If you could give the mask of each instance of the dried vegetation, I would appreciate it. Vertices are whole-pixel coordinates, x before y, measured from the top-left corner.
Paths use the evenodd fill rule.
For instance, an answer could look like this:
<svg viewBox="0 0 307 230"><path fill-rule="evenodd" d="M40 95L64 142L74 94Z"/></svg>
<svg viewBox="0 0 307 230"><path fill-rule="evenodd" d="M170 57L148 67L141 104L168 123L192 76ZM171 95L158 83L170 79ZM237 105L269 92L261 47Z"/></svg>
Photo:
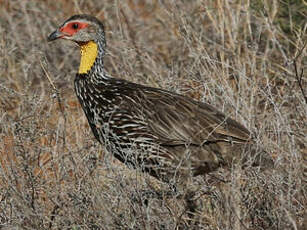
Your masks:
<svg viewBox="0 0 307 230"><path fill-rule="evenodd" d="M278 1L274 0L239 1L217 0L145 1L130 0L122 1L106 0L70 1L0 0L0 229L237 229L306 229L307 222L306 205L306 163L307 159L306 140L307 89L306 68L306 2L297 0ZM128 169L109 154L95 141L73 91L73 81L79 60L78 49L72 44L67 42L46 43L46 37L61 22L73 14L82 12L95 15L103 21L106 27L108 46L108 54L105 61L106 68L113 76L148 85L167 89L210 103L239 121L255 133L257 140L276 160L275 168L264 173L251 169L221 170L201 181L201 188L196 196L199 207L192 219L186 212L186 204L179 199L165 197L147 196L166 186L135 170ZM222 184L221 179L229 181Z"/></svg>

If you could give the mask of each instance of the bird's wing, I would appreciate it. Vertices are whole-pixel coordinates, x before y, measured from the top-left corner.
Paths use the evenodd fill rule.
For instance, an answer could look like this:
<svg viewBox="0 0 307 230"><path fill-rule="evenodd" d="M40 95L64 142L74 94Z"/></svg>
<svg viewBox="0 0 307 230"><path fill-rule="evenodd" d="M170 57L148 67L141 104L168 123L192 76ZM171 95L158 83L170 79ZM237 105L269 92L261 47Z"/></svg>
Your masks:
<svg viewBox="0 0 307 230"><path fill-rule="evenodd" d="M149 131L156 136L161 144L177 145L184 144L188 144L201 145L212 142L226 141L229 142L244 142L250 139L250 133L246 128L231 118L227 117L212 106L208 104L195 101L191 99L168 91L152 88L142 88L137 92L142 106L144 117L147 121Z"/></svg>

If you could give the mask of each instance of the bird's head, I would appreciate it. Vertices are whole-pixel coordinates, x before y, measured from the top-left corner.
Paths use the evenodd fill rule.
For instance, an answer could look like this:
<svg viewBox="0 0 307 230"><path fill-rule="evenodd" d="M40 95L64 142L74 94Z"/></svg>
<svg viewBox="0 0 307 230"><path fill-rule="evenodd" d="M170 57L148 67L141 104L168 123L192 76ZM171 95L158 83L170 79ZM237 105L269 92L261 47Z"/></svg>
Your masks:
<svg viewBox="0 0 307 230"><path fill-rule="evenodd" d="M48 41L53 41L57 39L65 39L73 41L80 45L92 41L96 42L103 37L104 39L104 31L103 24L96 18L92 16L88 15L74 15L68 19L59 27L52 33L48 37Z"/></svg>
<svg viewBox="0 0 307 230"><path fill-rule="evenodd" d="M81 49L81 60L79 70L79 74L88 73L93 66L98 56L102 57L104 54L105 45L105 41L104 28L102 23L95 17L88 15L75 15L66 20L66 21L53 32L48 36L47 41L53 41L59 39L64 39L73 41L79 45Z"/></svg>

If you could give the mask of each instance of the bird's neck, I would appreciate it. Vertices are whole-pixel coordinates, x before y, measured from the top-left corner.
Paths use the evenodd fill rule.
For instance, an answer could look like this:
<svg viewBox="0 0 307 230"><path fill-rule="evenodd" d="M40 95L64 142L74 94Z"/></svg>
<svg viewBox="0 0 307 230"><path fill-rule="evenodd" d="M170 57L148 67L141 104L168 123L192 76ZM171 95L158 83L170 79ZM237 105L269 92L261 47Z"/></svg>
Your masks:
<svg viewBox="0 0 307 230"><path fill-rule="evenodd" d="M103 68L103 60L104 50L100 50L99 43L97 43L94 41L90 41L85 43L80 44L80 51L81 57L79 69L79 74L86 74L96 65L100 66L99 67L99 68Z"/></svg>
<svg viewBox="0 0 307 230"><path fill-rule="evenodd" d="M98 47L97 43L93 41L91 41L81 44L80 45L80 51L81 57L79 69L79 74L85 74L89 72L93 66L97 57L98 57Z"/></svg>

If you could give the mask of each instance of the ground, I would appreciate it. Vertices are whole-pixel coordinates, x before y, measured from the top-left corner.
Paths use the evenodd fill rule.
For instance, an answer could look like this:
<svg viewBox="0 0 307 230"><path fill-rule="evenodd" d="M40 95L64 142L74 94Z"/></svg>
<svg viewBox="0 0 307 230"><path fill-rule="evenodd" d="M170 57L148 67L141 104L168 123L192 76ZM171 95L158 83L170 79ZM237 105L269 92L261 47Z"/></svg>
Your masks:
<svg viewBox="0 0 307 230"><path fill-rule="evenodd" d="M306 3L297 0L279 1L275 0L235 1L220 0L144 1L131 0L121 1L106 0L68 1L0 0L0 190L0 229L220 229L306 229L307 221L306 210L306 163L307 159L306 140L307 89L306 81ZM138 171L129 169L111 156L95 139L73 91L73 78L78 69L79 51L75 45L65 41L48 43L46 38L55 28L76 12L96 15L105 25L108 48L104 66L112 76L151 86L167 89L211 104L246 126L254 134L257 141L275 160L275 168L262 172L252 168L221 170L216 173L218 180L212 175L196 181L201 184L195 198L199 206L195 216L188 215L185 201L168 196L156 197L144 196L144 192L150 194L165 189L165 185Z"/></svg>

